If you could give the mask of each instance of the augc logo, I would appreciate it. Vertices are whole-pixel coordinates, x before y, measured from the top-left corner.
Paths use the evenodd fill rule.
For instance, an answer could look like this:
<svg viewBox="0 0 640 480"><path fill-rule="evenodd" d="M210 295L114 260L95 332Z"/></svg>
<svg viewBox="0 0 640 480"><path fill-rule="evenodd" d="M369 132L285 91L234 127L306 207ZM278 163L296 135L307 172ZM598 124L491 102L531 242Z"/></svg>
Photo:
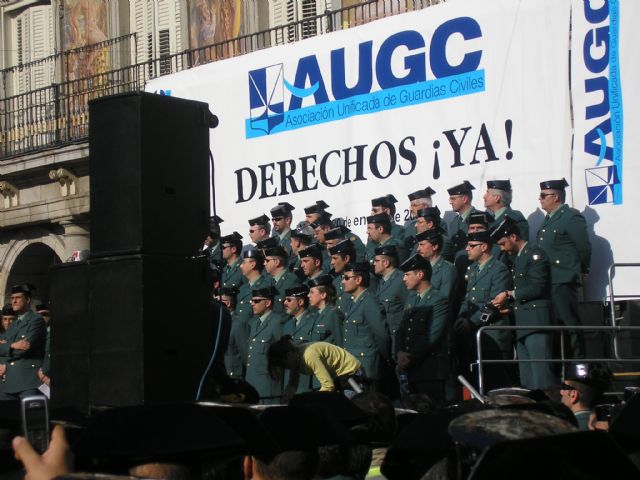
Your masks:
<svg viewBox="0 0 640 480"><path fill-rule="evenodd" d="M249 71L248 78L250 111L245 123L246 138L253 138L376 112L481 92L485 89L484 71L480 67L483 51L469 41L482 38L482 31L477 21L470 17L459 17L444 22L435 29L429 43L420 32L413 30L400 31L389 36L376 46L371 39L357 45L357 62L353 59L356 53L350 50L348 58L344 47L332 50L328 57L329 72L323 70L316 54L298 58L292 83L285 78L285 63L280 63ZM463 41L456 41L456 54L447 56L451 36L462 37ZM391 60L400 57L404 68L400 73L394 71ZM355 84L351 70L347 76L347 69L358 69ZM462 59L454 64L450 63L449 58Z"/></svg>

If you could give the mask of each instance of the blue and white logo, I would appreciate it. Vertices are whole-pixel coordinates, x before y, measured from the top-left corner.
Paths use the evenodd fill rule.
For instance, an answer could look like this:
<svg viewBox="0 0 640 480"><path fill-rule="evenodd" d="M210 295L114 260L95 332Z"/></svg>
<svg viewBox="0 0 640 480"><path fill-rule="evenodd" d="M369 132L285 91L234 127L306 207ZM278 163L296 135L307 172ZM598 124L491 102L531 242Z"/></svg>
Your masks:
<svg viewBox="0 0 640 480"><path fill-rule="evenodd" d="M249 72L250 125L251 129L261 131L266 134L270 134L276 126L280 125L284 120L284 71L283 64L279 64L255 70Z"/></svg>
<svg viewBox="0 0 640 480"><path fill-rule="evenodd" d="M364 41L347 52L344 47L332 50L326 59L313 54L294 60L295 65L280 63L248 71L248 84L250 112L245 121L245 138L254 138L341 120L354 116L363 115L466 95L483 92L485 88L485 74L481 68L482 50L470 45L465 52L447 56L448 40L453 36L458 37L455 43L460 48L459 36L465 41L483 38L479 23L471 17L459 17L444 22L436 28L429 40L421 32L409 30L393 33L375 46L373 40ZM401 56L402 68L393 67ZM450 63L450 58L456 58L456 63Z"/></svg>

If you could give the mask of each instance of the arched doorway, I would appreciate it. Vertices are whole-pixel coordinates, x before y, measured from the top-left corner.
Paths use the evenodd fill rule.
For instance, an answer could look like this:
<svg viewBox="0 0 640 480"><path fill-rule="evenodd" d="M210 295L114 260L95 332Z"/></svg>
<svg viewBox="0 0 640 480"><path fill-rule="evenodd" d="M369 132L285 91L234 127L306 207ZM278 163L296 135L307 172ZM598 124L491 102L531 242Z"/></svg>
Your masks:
<svg viewBox="0 0 640 480"><path fill-rule="evenodd" d="M43 243L31 243L19 253L12 266L9 274L6 286L5 298L9 298L11 287L16 284L29 283L33 284L36 288L32 300L33 305L45 302L49 300L49 266L62 262L53 249Z"/></svg>

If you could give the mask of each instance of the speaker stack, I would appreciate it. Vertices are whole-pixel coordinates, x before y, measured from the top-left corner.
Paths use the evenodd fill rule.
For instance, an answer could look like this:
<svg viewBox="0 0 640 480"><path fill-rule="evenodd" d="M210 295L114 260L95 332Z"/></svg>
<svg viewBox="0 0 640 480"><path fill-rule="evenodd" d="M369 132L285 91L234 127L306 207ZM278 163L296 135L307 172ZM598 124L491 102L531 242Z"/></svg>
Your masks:
<svg viewBox="0 0 640 480"><path fill-rule="evenodd" d="M209 109L205 103L139 92L102 98L89 103L90 187L91 215L91 255L87 261L62 264L52 268L51 403L53 408L70 407L86 412L92 406L117 406L193 400L211 352L214 332L207 315L209 289L207 261L192 257L201 246L209 225Z"/></svg>

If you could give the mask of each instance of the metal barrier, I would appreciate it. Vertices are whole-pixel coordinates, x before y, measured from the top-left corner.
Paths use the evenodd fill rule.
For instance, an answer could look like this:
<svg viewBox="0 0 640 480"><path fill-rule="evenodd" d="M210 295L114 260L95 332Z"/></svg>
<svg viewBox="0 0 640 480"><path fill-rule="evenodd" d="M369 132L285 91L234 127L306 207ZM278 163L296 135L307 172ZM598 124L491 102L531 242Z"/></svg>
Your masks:
<svg viewBox="0 0 640 480"><path fill-rule="evenodd" d="M611 323L612 327L618 327L617 322L623 318L621 317L616 317L616 299L636 299L640 298L640 294L634 295L615 295L613 281L616 268L623 267L621 268L632 267L636 268L640 267L640 263L613 263L608 269L608 276L609 294L608 298ZM614 333L613 338L613 347L615 359L620 359L620 356L618 348L618 338L617 333ZM605 297L605 304L607 299Z"/></svg>
<svg viewBox="0 0 640 480"><path fill-rule="evenodd" d="M88 137L88 100L116 93L124 93L143 89L148 80L192 68L196 66L338 30L346 29L389 16L425 8L446 0L369 0L369 1L258 32L226 40L221 42L126 66L122 53L116 56L118 44L135 41L135 36L122 37L56 55L57 67L51 67L55 62L45 59L36 62L30 67L39 68L44 65L59 71L53 78L65 79L57 84L53 83L45 87L17 95L7 96L10 91L11 77L30 65L22 65L1 71L0 106L0 160L19 155L86 141ZM70 64L83 55L104 48L115 49L109 56L111 70L96 72L74 79L75 73L70 72ZM127 53L136 49L128 47Z"/></svg>
<svg viewBox="0 0 640 480"><path fill-rule="evenodd" d="M584 330L611 332L615 334L624 331L640 331L640 326L627 326L623 327L617 326L512 326L488 325L480 328L476 333L476 341L478 356L478 361L474 364L469 365L478 365L478 389L481 395L485 395L484 386L484 377L483 364L502 364L517 363L521 362L526 363L562 363L563 365L569 363L598 362L603 363L607 362L626 363L640 363L640 357L631 359L609 358L577 358L568 359L564 358L564 349L561 347L561 358L520 360L516 359L482 359L481 335L490 330L509 330L513 331L520 330L551 331L560 331L561 335L565 330L578 331L586 331ZM561 345L565 342L561 341Z"/></svg>

